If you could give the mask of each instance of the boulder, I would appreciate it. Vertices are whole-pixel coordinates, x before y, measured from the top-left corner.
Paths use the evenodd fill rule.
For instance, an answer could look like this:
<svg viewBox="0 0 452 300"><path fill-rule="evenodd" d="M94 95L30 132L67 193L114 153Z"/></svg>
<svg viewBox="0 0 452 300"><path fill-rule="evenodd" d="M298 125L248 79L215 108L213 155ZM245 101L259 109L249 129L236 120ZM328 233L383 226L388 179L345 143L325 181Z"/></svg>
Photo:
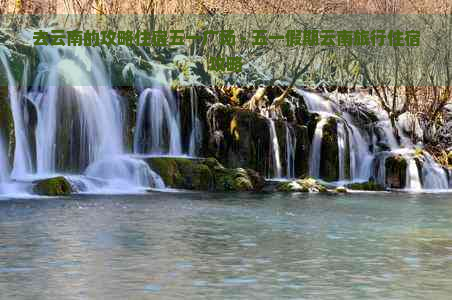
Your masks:
<svg viewBox="0 0 452 300"><path fill-rule="evenodd" d="M280 183L276 188L277 191L284 192L326 192L327 188L316 180L312 178L307 178L303 179L300 179L292 181L284 182Z"/></svg>
<svg viewBox="0 0 452 300"><path fill-rule="evenodd" d="M55 177L39 180L33 182L33 192L39 195L48 196L66 196L70 195L73 191L72 186L66 178L62 176Z"/></svg>
<svg viewBox="0 0 452 300"><path fill-rule="evenodd" d="M151 157L144 159L154 171L160 175L167 186L175 188L204 191L258 191L262 189L264 185L264 179L256 172L250 169L238 168L226 168L214 158L200 159L161 157Z"/></svg>
<svg viewBox="0 0 452 300"><path fill-rule="evenodd" d="M335 192L338 193L345 193L349 192L346 190L348 189L342 186L338 186L340 187L335 188Z"/></svg>

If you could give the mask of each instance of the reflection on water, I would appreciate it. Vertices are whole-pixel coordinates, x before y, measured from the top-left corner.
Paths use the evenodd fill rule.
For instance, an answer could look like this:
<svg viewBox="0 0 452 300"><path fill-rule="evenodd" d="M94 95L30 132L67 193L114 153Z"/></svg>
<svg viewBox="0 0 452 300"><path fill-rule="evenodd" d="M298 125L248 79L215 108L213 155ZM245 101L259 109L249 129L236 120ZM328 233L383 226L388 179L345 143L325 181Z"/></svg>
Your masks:
<svg viewBox="0 0 452 300"><path fill-rule="evenodd" d="M452 202L449 195L367 194L336 196L277 195L176 194L154 193L150 195L130 196L80 196L72 200L56 199L43 199L0 201L0 298L43 299L216 299L220 298L243 299L449 299L452 292Z"/></svg>

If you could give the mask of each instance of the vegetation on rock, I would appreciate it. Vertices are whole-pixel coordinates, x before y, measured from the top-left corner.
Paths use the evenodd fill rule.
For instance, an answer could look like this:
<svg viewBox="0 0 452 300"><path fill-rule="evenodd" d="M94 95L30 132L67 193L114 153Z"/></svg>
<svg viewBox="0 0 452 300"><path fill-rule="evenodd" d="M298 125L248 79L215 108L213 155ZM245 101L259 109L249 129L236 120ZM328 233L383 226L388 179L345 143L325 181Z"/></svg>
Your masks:
<svg viewBox="0 0 452 300"><path fill-rule="evenodd" d="M327 188L316 180L312 178L307 178L303 179L300 179L292 181L284 182L280 183L276 188L277 191L284 192L326 192Z"/></svg>
<svg viewBox="0 0 452 300"><path fill-rule="evenodd" d="M205 191L257 191L261 190L264 184L264 179L256 172L250 169L236 168L225 168L214 158L198 159L161 157L152 157L144 159L152 169L161 176L166 185L170 187L176 188Z"/></svg>
<svg viewBox="0 0 452 300"><path fill-rule="evenodd" d="M374 181L369 181L367 182L352 183L345 186L347 187L347 188L352 190L371 191L384 191L385 189L384 187Z"/></svg>
<svg viewBox="0 0 452 300"><path fill-rule="evenodd" d="M66 196L70 195L73 191L72 186L66 178L61 176L51 178L39 180L33 182L34 186L33 187L33 192L39 195L48 196Z"/></svg>

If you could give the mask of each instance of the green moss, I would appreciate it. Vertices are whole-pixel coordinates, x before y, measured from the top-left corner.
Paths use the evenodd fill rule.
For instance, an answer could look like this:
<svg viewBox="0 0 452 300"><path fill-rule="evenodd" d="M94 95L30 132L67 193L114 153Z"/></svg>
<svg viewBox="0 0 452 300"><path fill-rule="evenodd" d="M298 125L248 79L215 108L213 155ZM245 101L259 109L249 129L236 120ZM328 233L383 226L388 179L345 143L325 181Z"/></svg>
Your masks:
<svg viewBox="0 0 452 300"><path fill-rule="evenodd" d="M367 181L369 182L356 183L348 184L346 187L353 190L372 191L384 191L385 189L384 187L378 184L374 181Z"/></svg>
<svg viewBox="0 0 452 300"><path fill-rule="evenodd" d="M152 157L145 160L153 170L161 176L166 185L174 188L178 188L194 190L213 191L247 191L258 190L262 188L264 184L263 178L257 173L251 170L239 168L235 169L224 168L215 158L201 159L175 158L165 157Z"/></svg>
<svg viewBox="0 0 452 300"><path fill-rule="evenodd" d="M201 162L188 159L180 158L175 158L180 175L182 183L183 182L181 187L196 190L209 190L213 183L213 178L212 173L208 165L206 165Z"/></svg>
<svg viewBox="0 0 452 300"><path fill-rule="evenodd" d="M65 196L70 195L73 191L71 184L67 180L66 178L61 176L47 179L39 180L35 182L34 181L33 192L39 195L52 196Z"/></svg>
<svg viewBox="0 0 452 300"><path fill-rule="evenodd" d="M183 182L182 177L178 168L177 162L173 159L164 158L156 157L146 159L146 161L152 169L160 175L165 184L165 185L176 188L182 186Z"/></svg>

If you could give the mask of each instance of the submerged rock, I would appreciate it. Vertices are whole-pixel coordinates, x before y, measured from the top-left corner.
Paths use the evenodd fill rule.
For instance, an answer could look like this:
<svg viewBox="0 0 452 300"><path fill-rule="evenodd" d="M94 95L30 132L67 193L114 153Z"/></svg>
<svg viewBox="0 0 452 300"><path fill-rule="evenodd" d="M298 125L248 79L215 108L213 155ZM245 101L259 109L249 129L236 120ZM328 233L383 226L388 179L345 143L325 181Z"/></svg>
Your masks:
<svg viewBox="0 0 452 300"><path fill-rule="evenodd" d="M73 191L72 187L70 183L66 178L62 176L50 178L39 180L33 182L34 186L33 187L33 192L39 195L48 196L66 196L70 195Z"/></svg>
<svg viewBox="0 0 452 300"><path fill-rule="evenodd" d="M205 191L257 191L261 190L264 184L264 179L256 172L250 169L238 168L224 168L215 158L199 159L164 157L151 157L144 159L154 171L160 175L167 186L176 188Z"/></svg>
<svg viewBox="0 0 452 300"><path fill-rule="evenodd" d="M277 191L284 192L326 192L327 188L323 185L314 179L312 178L306 178L304 179L300 179L292 181L284 182L280 183L276 188Z"/></svg>
<svg viewBox="0 0 452 300"><path fill-rule="evenodd" d="M345 186L349 189L353 190L370 191L384 191L385 189L384 187L374 181L368 181L366 182L352 183Z"/></svg>

